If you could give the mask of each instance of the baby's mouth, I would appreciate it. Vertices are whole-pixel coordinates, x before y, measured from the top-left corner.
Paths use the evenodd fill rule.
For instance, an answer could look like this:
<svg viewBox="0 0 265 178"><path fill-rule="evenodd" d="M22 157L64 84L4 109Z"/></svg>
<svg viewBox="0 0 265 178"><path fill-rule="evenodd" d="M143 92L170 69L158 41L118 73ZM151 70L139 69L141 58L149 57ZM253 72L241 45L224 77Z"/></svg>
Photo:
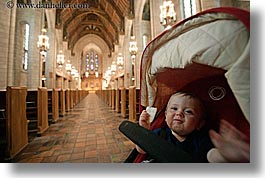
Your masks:
<svg viewBox="0 0 265 178"><path fill-rule="evenodd" d="M178 123L181 124L184 122L182 119L176 118L174 119L173 120L173 121Z"/></svg>

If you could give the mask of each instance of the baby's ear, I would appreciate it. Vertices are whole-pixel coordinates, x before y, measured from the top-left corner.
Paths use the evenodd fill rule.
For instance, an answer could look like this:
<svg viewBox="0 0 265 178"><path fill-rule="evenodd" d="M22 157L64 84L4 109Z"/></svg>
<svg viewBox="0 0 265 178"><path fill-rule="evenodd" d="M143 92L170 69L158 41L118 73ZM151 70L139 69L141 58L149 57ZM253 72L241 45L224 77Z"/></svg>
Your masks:
<svg viewBox="0 0 265 178"><path fill-rule="evenodd" d="M198 125L197 130L200 130L205 124L205 120L201 120L201 121Z"/></svg>

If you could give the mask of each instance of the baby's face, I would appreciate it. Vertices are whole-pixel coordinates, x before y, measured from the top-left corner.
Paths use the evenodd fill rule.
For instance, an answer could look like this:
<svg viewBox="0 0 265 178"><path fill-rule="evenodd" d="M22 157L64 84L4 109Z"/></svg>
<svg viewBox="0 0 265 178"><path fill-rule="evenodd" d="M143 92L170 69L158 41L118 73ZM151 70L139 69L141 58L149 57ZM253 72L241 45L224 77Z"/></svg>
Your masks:
<svg viewBox="0 0 265 178"><path fill-rule="evenodd" d="M178 135L184 137L191 133L192 132L196 129L200 127L202 120L201 118L203 113L201 106L198 100L191 98L188 96L183 96L181 93L180 95L174 96L170 99L166 112L166 120L167 124L172 131Z"/></svg>

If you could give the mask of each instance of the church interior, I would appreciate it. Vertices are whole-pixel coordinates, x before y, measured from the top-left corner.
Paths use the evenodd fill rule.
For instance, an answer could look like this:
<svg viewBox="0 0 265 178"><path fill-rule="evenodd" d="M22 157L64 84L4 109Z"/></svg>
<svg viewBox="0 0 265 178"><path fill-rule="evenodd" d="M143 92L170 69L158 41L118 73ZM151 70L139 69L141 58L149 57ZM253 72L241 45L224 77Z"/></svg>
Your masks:
<svg viewBox="0 0 265 178"><path fill-rule="evenodd" d="M201 12L221 7L235 8L250 12L250 0L17 0L9 1L1 1L0 22L1 51L0 56L0 124L1 128L0 143L0 162L19 163L121 163L125 161L135 146L133 142L122 134L118 129L120 123L125 119L137 123L140 113L140 98L143 98L143 66L147 65L149 61L144 56L149 54L149 50L159 37L170 32L171 28L191 17ZM164 103L163 99L154 102L154 106ZM249 119L245 111L245 107L240 105L247 120ZM158 92L161 97L170 89ZM248 122L241 122L242 127L248 127ZM162 73L157 80L162 80ZM146 96L149 103L153 101ZM218 91L224 91L219 88L214 88Z"/></svg>

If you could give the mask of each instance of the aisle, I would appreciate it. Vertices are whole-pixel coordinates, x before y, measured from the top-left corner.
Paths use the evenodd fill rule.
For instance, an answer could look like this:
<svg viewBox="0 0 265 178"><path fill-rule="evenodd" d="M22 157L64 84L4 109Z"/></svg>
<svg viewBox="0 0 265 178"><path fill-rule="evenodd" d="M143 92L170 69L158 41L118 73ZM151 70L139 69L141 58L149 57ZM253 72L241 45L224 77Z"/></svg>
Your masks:
<svg viewBox="0 0 265 178"><path fill-rule="evenodd" d="M43 136L35 138L12 162L29 163L61 163L65 162L70 163L112 163L123 162L127 157L132 148L134 147L132 142L119 132L118 127L123 118L100 100L96 94L90 94L85 98L63 117L60 117L60 119L57 123L50 125L49 129L45 132Z"/></svg>

